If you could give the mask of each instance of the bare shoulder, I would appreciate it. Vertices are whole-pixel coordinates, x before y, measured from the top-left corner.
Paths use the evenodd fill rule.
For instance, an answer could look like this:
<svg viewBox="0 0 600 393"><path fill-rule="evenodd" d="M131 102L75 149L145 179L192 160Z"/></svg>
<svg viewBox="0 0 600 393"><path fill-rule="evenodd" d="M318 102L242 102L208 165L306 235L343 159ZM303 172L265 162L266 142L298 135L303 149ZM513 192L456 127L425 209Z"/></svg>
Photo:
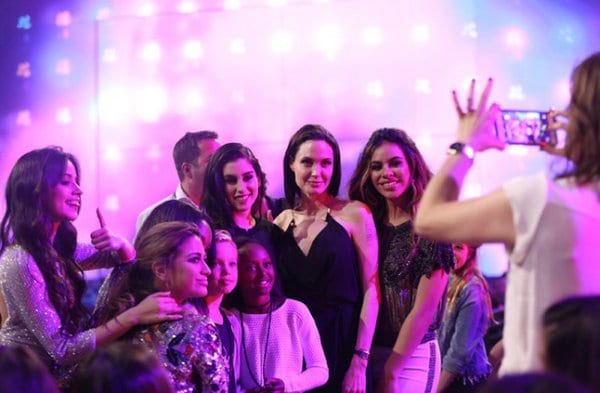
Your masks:
<svg viewBox="0 0 600 393"><path fill-rule="evenodd" d="M371 218L371 212L367 205L362 202L354 200L349 201L343 201L344 203L343 207L340 212L343 215L347 217L350 221L355 222L362 222L366 219Z"/></svg>
<svg viewBox="0 0 600 393"><path fill-rule="evenodd" d="M370 210L364 203L357 201L352 201L337 199L335 208L332 208L331 213L335 219L343 225L351 234L361 230L365 225L365 223L372 222L372 218Z"/></svg>
<svg viewBox="0 0 600 393"><path fill-rule="evenodd" d="M273 223L281 229L284 230L288 227L293 217L291 209L287 209L283 211L273 220Z"/></svg>

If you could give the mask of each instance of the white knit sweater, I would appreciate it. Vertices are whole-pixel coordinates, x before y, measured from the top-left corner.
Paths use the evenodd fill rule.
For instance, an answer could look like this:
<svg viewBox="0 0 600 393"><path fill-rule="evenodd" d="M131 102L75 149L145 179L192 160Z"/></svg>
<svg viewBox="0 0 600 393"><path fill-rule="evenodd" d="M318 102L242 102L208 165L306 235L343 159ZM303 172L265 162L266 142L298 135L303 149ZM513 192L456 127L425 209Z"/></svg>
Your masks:
<svg viewBox="0 0 600 393"><path fill-rule="evenodd" d="M241 314L238 310L234 310L235 315L243 324L244 339L241 343L240 354L241 361L239 387L244 390L251 389L257 387L254 377L262 384L266 378L279 378L285 383L285 392L303 392L323 385L328 380L328 368L316 325L307 307L303 303L290 299L286 299L282 306L272 312L270 328L268 314ZM303 359L307 365L303 371Z"/></svg>

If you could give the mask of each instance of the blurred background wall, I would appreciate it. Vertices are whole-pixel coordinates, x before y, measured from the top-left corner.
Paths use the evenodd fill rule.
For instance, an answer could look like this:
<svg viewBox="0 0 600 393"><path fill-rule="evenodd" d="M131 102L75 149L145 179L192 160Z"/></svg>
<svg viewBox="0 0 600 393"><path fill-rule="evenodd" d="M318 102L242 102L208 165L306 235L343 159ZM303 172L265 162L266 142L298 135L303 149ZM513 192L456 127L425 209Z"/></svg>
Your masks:
<svg viewBox="0 0 600 393"><path fill-rule="evenodd" d="M333 132L341 144L343 167L343 194L360 150L373 130L385 126L401 127L413 136L434 172L444 158L446 148L454 139L456 119L449 92L453 89L464 90L472 78L495 77L494 100L506 108L543 110L564 107L568 99L570 71L579 61L600 48L600 2L589 0L488 0L245 0L3 0L0 6L0 182L2 190L14 161L27 150L55 144L77 155L82 165L83 209L77 224L83 241L97 225L94 209L100 206L111 228L131 238L136 217L142 209L174 191L178 179L171 158L172 145L187 131L210 129L219 132L221 142L238 141L251 146L268 175L270 195L282 196L282 155L290 135L304 123L320 123ZM474 196L498 187L508 178L559 165L533 147L512 147L501 153L491 152L478 156L461 197ZM491 245L481 249L480 263L486 275L500 275L506 268L506 257L502 247Z"/></svg>

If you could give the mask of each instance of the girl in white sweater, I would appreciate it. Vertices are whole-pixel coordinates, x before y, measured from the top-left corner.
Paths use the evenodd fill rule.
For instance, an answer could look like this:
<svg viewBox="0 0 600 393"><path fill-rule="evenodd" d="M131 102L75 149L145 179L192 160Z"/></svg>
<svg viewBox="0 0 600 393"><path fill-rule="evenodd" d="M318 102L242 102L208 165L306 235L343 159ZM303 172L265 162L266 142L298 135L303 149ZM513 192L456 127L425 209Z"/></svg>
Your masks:
<svg viewBox="0 0 600 393"><path fill-rule="evenodd" d="M234 314L239 318L241 326L241 363L239 384L244 391L249 393L270 392L300 392L312 389L325 384L328 378L328 367L314 320L307 308L303 303L271 293L275 279L275 270L268 252L256 239L241 239L238 243L239 258L238 269L238 286L232 299L235 307Z"/></svg>

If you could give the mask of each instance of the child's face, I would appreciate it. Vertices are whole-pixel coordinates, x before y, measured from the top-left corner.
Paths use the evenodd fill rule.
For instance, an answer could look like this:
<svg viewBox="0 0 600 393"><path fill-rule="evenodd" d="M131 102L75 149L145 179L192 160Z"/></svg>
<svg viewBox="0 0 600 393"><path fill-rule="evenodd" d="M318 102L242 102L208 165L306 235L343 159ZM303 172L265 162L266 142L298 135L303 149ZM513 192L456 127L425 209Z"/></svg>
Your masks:
<svg viewBox="0 0 600 393"><path fill-rule="evenodd" d="M259 297L269 296L273 286L275 274L273 264L267 251L261 245L251 243L244 246L240 249L240 255L238 268L239 278L239 284L242 295L245 301Z"/></svg>
<svg viewBox="0 0 600 393"><path fill-rule="evenodd" d="M237 249L234 243L230 241L223 241L215 243L215 260L211 274L208 279L208 295L221 295L228 294L236 287L238 280L238 254Z"/></svg>
<svg viewBox="0 0 600 393"><path fill-rule="evenodd" d="M454 270L459 270L464 266L467 261L467 260L469 253L469 248L466 244L462 243L454 243L453 246L453 250L455 258L455 263Z"/></svg>

